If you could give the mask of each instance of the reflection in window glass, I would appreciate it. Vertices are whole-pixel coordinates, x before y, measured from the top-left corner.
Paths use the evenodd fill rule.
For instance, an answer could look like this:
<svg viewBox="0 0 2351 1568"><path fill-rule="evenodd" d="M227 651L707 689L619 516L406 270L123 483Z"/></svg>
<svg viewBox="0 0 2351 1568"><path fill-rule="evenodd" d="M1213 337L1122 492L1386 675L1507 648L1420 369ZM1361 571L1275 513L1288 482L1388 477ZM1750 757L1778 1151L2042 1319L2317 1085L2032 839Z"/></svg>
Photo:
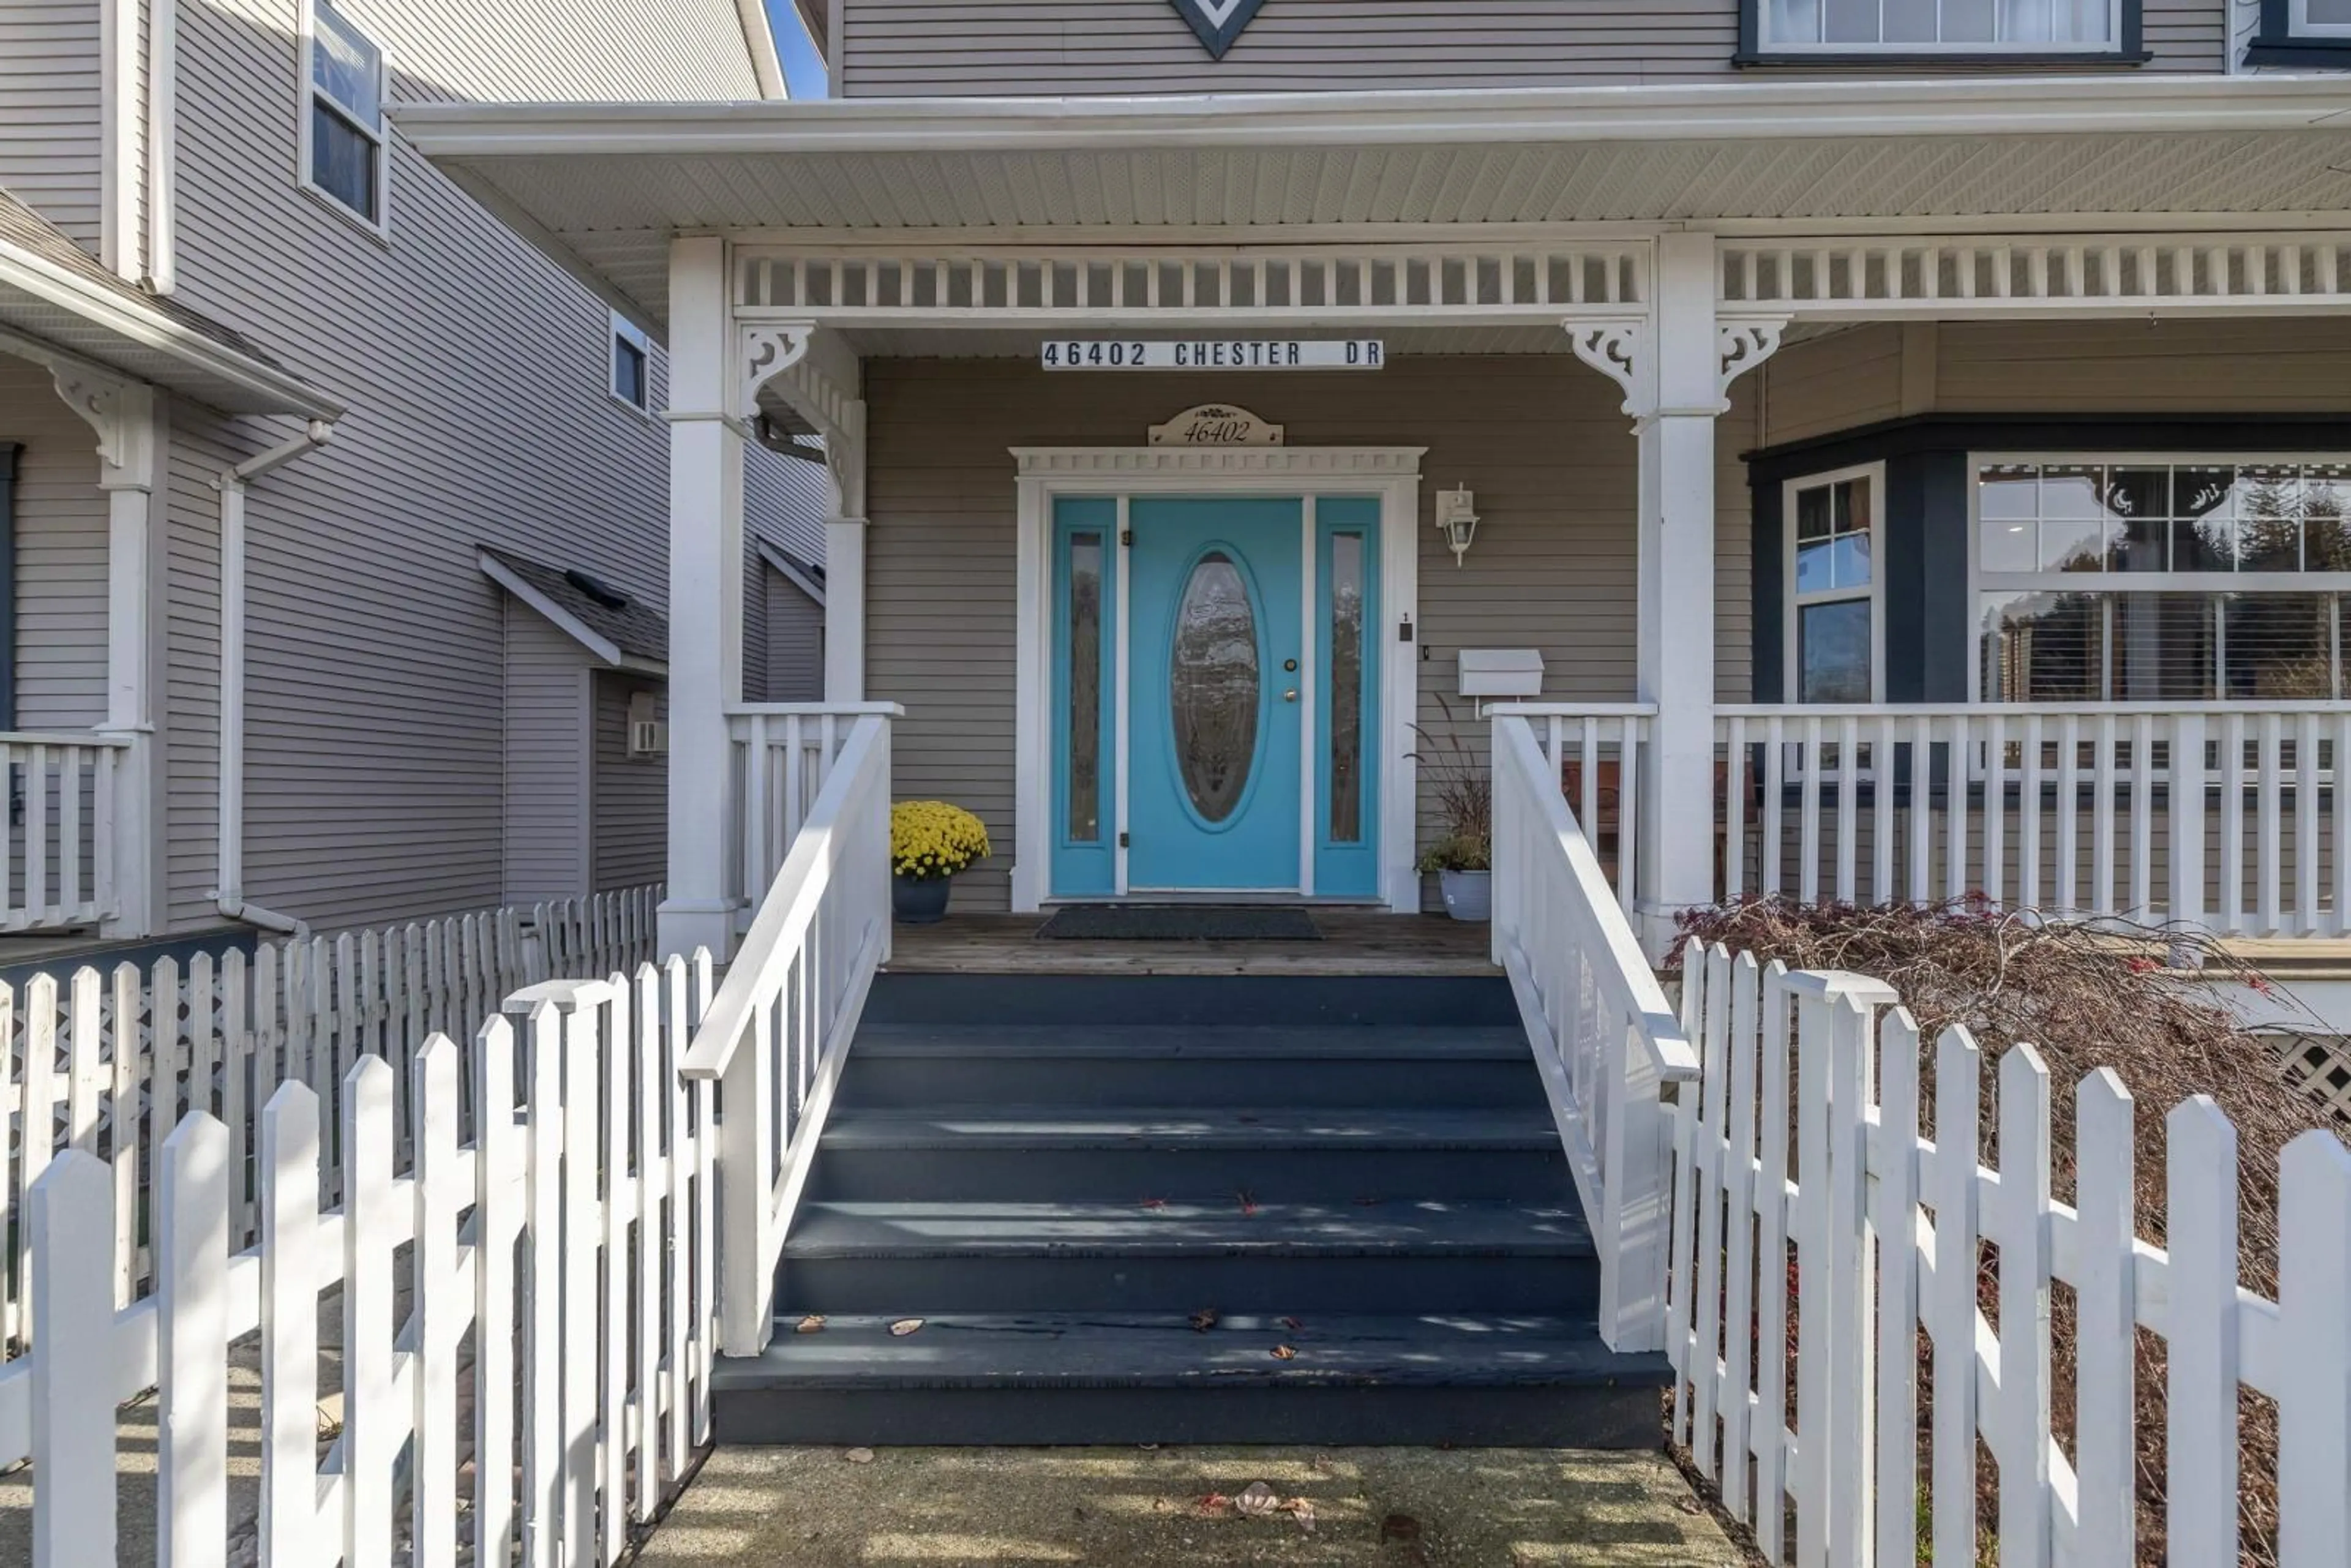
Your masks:
<svg viewBox="0 0 2351 1568"><path fill-rule="evenodd" d="M2333 596L2308 594L2233 594L2221 601L2227 633L2220 697L2235 700L2329 699L2335 695L2335 618L2336 604Z"/></svg>
<svg viewBox="0 0 2351 1568"><path fill-rule="evenodd" d="M1871 698L1871 646L1870 603L1865 598L1802 606L1799 612L1799 701L1802 703L1865 703Z"/></svg>
<svg viewBox="0 0 2351 1568"><path fill-rule="evenodd" d="M1362 732L1364 666L1364 538L1360 533L1335 533L1331 537L1329 727L1330 768L1329 841L1333 843L1357 843L1363 841Z"/></svg>
<svg viewBox="0 0 2351 1568"><path fill-rule="evenodd" d="M2216 601L2213 596L2169 593L2128 593L2103 596L2111 658L2110 699L2137 702L2211 700L2214 695Z"/></svg>
<svg viewBox="0 0 2351 1568"><path fill-rule="evenodd" d="M1983 699L1996 702L2103 700L2105 690L2105 625L2101 596L2085 593L1990 593L1983 595L1981 617L1985 665L1982 682Z"/></svg>
<svg viewBox="0 0 2351 1568"><path fill-rule="evenodd" d="M1762 42L1766 47L1798 48L1825 45L1858 47L1949 47L1964 51L2011 47L2109 44L2115 40L2113 0L1764 0ZM2346 0L2309 0L2312 5L2343 5Z"/></svg>
<svg viewBox="0 0 2351 1568"><path fill-rule="evenodd" d="M1069 768L1067 837L1071 842L1092 843L1101 840L1102 692L1103 536L1097 532L1072 533L1070 539L1068 643L1070 653L1069 708Z"/></svg>

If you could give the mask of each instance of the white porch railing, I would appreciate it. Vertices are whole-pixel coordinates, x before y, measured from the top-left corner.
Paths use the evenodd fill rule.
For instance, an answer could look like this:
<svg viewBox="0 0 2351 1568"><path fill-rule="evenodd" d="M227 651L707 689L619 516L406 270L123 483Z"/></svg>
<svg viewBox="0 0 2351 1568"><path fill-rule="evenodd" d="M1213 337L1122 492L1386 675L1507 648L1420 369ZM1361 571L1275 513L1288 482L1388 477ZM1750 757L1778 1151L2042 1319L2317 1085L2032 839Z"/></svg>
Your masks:
<svg viewBox="0 0 2351 1568"><path fill-rule="evenodd" d="M889 709L850 718L837 751L826 744L822 779L682 1064L688 1078L719 1082L725 1103L718 1158L726 1224L720 1250L723 1341L729 1354L756 1354L770 1335L775 1274L788 1228L799 1200L849 1044L875 971L889 955L892 918L890 870L891 746ZM783 743L797 762L805 733L787 725Z"/></svg>
<svg viewBox="0 0 2351 1568"><path fill-rule="evenodd" d="M0 762L6 764L5 885L0 887L0 932L25 932L95 925L119 913L115 821L116 768L130 738L78 733L0 732Z"/></svg>
<svg viewBox="0 0 2351 1568"><path fill-rule="evenodd" d="M1638 854L1640 778L1657 709L1655 704L1583 704L1512 703L1494 706L1492 714L1528 719L1539 747L1625 910L1632 910L1640 869Z"/></svg>
<svg viewBox="0 0 2351 1568"><path fill-rule="evenodd" d="M1669 1122L1662 1094L1667 1085L1696 1077L1698 1061L1561 789L1559 768L1544 752L1528 717L1504 712L1493 718L1493 946L1517 998L1600 1259L1599 1333L1618 1351L1654 1350L1665 1343L1664 1262L1669 1217Z"/></svg>
<svg viewBox="0 0 2351 1568"><path fill-rule="evenodd" d="M33 1187L26 1217L39 1333L29 1354L0 1370L0 1465L31 1459L33 1568L79 1568L117 1560L118 1469L149 1471L157 1562L300 1568L320 1563L614 1563L684 1481L709 1436L714 1288L711 1088L679 1077L676 1056L702 992L694 966L674 960L590 985L569 1009L541 1001L521 1032L493 1018L466 1050L437 1034L413 1058L406 1093L420 1113L413 1170L395 1175L395 1070L371 1055L337 1081L338 1109L303 1082L279 1084L262 1109L253 1183L258 1240L238 1249L230 1231L247 1181L209 1101L198 1103L162 1144L152 1208L158 1260L155 1295L119 1307L103 1237L119 1226L120 1198L105 1163L79 1147L64 1152ZM232 1479L231 1446L259 1458L258 1508ZM329 1148L341 1151L343 1199L321 1213L322 1165ZM320 1400L338 1394L341 1430L320 1453ZM238 1369L259 1376L258 1410L229 1393ZM339 1354L320 1354L321 1311L340 1312ZM127 1414L116 1406L152 1387L156 1400Z"/></svg>
<svg viewBox="0 0 2351 1568"><path fill-rule="evenodd" d="M731 857L739 881L732 894L745 901L747 926L763 891L770 886L799 831L810 815L836 759L860 717L903 717L904 708L893 703L736 705L727 708L733 808Z"/></svg>
<svg viewBox="0 0 2351 1568"><path fill-rule="evenodd" d="M2093 1072L2077 1089L2073 1207L2052 1199L2051 1081L2038 1053L2020 1045L1999 1063L1998 1169L1979 1163L1980 1051L1963 1030L1947 1031L1935 1048L1932 1140L1922 1134L1919 1036L1886 987L1856 976L1801 974L1692 945L1683 971L1702 1050L1702 1083L1675 1105L1676 1193L1668 1354L1677 1371L1673 1428L1773 1563L1785 1560L1785 1517L1792 1508L1799 1563L1853 1563L1979 1562L1978 1440L1998 1466L1997 1547L2002 1566L2139 1562L2135 1406L2138 1332L2164 1340L2168 1562L2202 1565L2239 1562L2239 1392L2249 1388L2277 1403L2281 1568L2334 1568L2351 1537L2351 1153L2329 1132L2306 1133L2283 1154L2276 1301L2240 1288L2236 1134L2209 1099L2187 1100L2167 1115L2166 1249L2134 1235L2134 1102L2110 1068ZM2068 1289L2079 1325L2070 1441L2053 1435L2050 1293ZM1922 1353L1932 1401L1928 1434L1917 1430Z"/></svg>
<svg viewBox="0 0 2351 1568"><path fill-rule="evenodd" d="M2097 705L2094 706L1734 706L1717 710L1726 802L1722 896L1776 894L1803 901L1930 902L1980 894L1992 904L2255 935L2351 934L2351 815L2335 782L2338 759L2351 755L2351 704Z"/></svg>

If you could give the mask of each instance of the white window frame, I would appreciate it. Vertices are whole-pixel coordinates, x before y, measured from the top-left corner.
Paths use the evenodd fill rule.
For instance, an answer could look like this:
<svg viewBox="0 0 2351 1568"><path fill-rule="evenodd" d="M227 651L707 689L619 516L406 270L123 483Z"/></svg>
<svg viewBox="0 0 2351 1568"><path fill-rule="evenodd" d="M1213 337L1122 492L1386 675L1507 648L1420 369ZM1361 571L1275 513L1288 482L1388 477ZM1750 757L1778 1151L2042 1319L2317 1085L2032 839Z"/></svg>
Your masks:
<svg viewBox="0 0 2351 1568"><path fill-rule="evenodd" d="M2351 22L2320 23L2309 20L2309 0L2288 0L2288 20L2290 38L2351 38Z"/></svg>
<svg viewBox="0 0 2351 1568"><path fill-rule="evenodd" d="M392 77L390 52L349 15L336 8L339 19L368 40L379 56L378 113L374 127L362 126L345 105L318 89L314 78L318 0L301 0L299 10L297 177L298 186L354 224L381 238L390 237L392 194L389 124L382 107L389 100ZM319 100L372 143L377 212L371 215L351 207L339 195L317 183L312 174L314 104Z"/></svg>
<svg viewBox="0 0 2351 1568"><path fill-rule="evenodd" d="M1816 55L1830 57L1880 55L1910 56L1933 55L1971 56L2078 54L2101 55L2120 53L2124 47L2126 0L2108 0L2108 32L2104 38L2090 40L2021 39L2005 40L1859 42L1780 38L1771 34L1771 0L1749 0L1755 7L1755 34L1758 52L1766 56ZM1817 15L1825 19L1826 0L1817 0ZM2304 0L2293 0L2298 9Z"/></svg>
<svg viewBox="0 0 2351 1568"><path fill-rule="evenodd" d="M653 414L653 347L649 335L617 311L610 315L610 334L607 343L608 392L617 402L638 413ZM622 390L619 380L620 347L624 343L634 348L642 357L643 368L643 383L644 397L643 402L629 397Z"/></svg>
<svg viewBox="0 0 2351 1568"><path fill-rule="evenodd" d="M1986 592L2164 592L2185 593L2277 592L2351 595L2351 572L2065 572L2060 571L1992 572L1982 567L1981 472L1985 466L2008 464L2179 466L2266 465L2341 465L2351 461L2351 453L2304 451L2108 451L2068 450L1968 453L1968 615L1971 630L1968 691L1970 703L1984 703L1982 597ZM2337 681L2350 691L2351 637L2337 625ZM2225 625L2216 632L2214 691L2219 693L2226 658ZM2003 701L2027 703L2033 699L2011 695Z"/></svg>
<svg viewBox="0 0 2351 1568"><path fill-rule="evenodd" d="M1885 700L1885 574L1886 463L1876 462L1800 476L1783 482L1782 505L1783 637L1782 684L1784 702L1802 705L1801 611L1811 606L1866 599L1870 610L1870 704L1882 704ZM1869 527L1870 580L1866 591L1843 588L1802 594L1797 588L1798 500L1800 493L1866 478L1870 499ZM1822 703L1806 706L1831 711L1860 705Z"/></svg>

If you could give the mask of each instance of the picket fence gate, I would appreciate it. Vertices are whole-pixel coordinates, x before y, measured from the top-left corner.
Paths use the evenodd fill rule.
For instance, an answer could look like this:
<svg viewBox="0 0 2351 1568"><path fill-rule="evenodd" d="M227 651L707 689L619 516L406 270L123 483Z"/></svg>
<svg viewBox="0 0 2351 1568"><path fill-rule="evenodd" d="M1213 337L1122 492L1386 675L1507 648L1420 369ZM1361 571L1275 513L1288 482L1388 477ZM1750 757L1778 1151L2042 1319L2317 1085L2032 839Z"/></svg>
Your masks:
<svg viewBox="0 0 2351 1568"><path fill-rule="evenodd" d="M2049 1074L2032 1046L2017 1045L1999 1062L1997 1170L1979 1164L1980 1051L1962 1029L1937 1041L1933 1094L1939 1141L1921 1136L1918 1032L1884 983L1854 974L1796 972L1693 943L1684 956L1685 1018L1699 1048L1701 1077L1677 1102L1667 1344L1676 1374L1672 1429L1773 1563L1790 1562L1786 1516L1799 1568L1898 1568L1929 1550L1935 1564L1978 1563L1977 1438L1996 1462L2001 1568L2126 1568L2136 1561L2136 1329L2165 1340L2168 1562L2216 1568L2239 1562L2239 1388L2277 1401L2282 1568L2340 1568L2351 1531L2351 1155L2330 1132L2305 1133L2283 1155L2279 1301L2239 1287L2236 1134L2209 1098L2186 1100L2167 1116L2167 1251L2134 1235L2133 1101L2117 1074L2098 1069L2076 1091L2076 1204L2052 1199ZM2052 1435L2052 1283L2070 1288L2080 1319L2072 1453ZM1920 1332L1929 1343L1930 1431L1922 1446L1917 1427ZM1979 1310L1984 1245L1999 1255L1996 1315Z"/></svg>
<svg viewBox="0 0 2351 1568"><path fill-rule="evenodd" d="M511 907L397 927L259 945L250 960L241 952L101 971L85 967L63 982L45 973L17 989L0 985L0 1106L9 1134L0 1156L0 1234L14 1230L14 1261L0 1280L0 1358L21 1354L30 1338L31 1235L20 1222L25 1197L62 1147L101 1156L113 1182L111 1303L121 1308L156 1288L148 1212L165 1139L184 1111L210 1110L225 1126L231 1168L230 1239L240 1248L256 1240L260 1221L254 1174L259 1133L256 1113L281 1082L307 1082L326 1108L329 1134L322 1146L321 1201L337 1201L344 1145L338 1131L338 1089L361 1057L383 1057L392 1067L394 1164L408 1169L417 1137L408 1069L420 1044L434 1032L468 1040L513 992L538 980L623 973L653 956L656 887L521 909Z"/></svg>
<svg viewBox="0 0 2351 1568"><path fill-rule="evenodd" d="M308 1082L277 1084L257 1118L255 1244L239 1248L231 1234L239 1181L227 1126L201 1103L162 1141L155 1188L156 1294L120 1308L107 1253L86 1241L116 1223L117 1185L95 1155L69 1148L34 1183L26 1207L38 1334L27 1354L0 1371L0 1464L32 1459L34 1568L113 1563L117 1545L117 1403L155 1387L158 1563L220 1563L245 1526L232 1516L228 1471L233 1372L257 1373L260 1479L253 1560L265 1568L342 1563L351 1568L522 1563L531 1568L615 1563L684 1480L709 1432L715 1291L714 1091L680 1075L679 1058L713 988L706 954L536 1000L522 1028L493 1017L465 1047L436 1032L410 1061L408 1094L419 1113L413 1169L395 1172L395 1070L381 1056L361 1057L340 1080L333 1114ZM339 1287L340 1333L321 1374L321 1296ZM328 1144L342 1145L340 1204L321 1208ZM340 1392L340 1431L320 1454L320 1397Z"/></svg>

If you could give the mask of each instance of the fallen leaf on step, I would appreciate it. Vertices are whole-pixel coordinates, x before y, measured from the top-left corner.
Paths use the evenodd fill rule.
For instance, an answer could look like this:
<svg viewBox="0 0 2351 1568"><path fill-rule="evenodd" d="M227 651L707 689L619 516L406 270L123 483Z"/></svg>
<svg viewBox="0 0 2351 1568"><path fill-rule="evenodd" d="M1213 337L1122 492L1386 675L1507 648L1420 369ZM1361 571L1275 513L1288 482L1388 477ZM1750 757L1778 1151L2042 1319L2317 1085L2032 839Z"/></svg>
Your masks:
<svg viewBox="0 0 2351 1568"><path fill-rule="evenodd" d="M822 1315L810 1314L801 1318L795 1326L795 1333L802 1334L810 1334L822 1332L826 1326L826 1320Z"/></svg>
<svg viewBox="0 0 2351 1568"><path fill-rule="evenodd" d="M1296 1358L1298 1353L1293 1347L1287 1344L1279 1344L1273 1348L1270 1354L1277 1360L1289 1361Z"/></svg>
<svg viewBox="0 0 2351 1568"><path fill-rule="evenodd" d="M1283 1501L1280 1506L1280 1511L1290 1513L1301 1529L1309 1532L1314 1531L1316 1522L1314 1511L1311 1500L1303 1497L1295 1497Z"/></svg>
<svg viewBox="0 0 2351 1568"><path fill-rule="evenodd" d="M1164 1198L1155 1197L1147 1197L1142 1201L1142 1207L1147 1210L1162 1210L1168 1207L1167 1200Z"/></svg>
<svg viewBox="0 0 2351 1568"><path fill-rule="evenodd" d="M1220 1493L1211 1492L1201 1499L1198 1505L1199 1511L1207 1514L1222 1514L1230 1505L1230 1500Z"/></svg>
<svg viewBox="0 0 2351 1568"><path fill-rule="evenodd" d="M1293 1316L1283 1316L1277 1320L1279 1325L1288 1330L1295 1332L1302 1328L1302 1323L1301 1320Z"/></svg>
<svg viewBox="0 0 2351 1568"><path fill-rule="evenodd" d="M1253 1216L1259 1212L1259 1206L1249 1192L1243 1190L1237 1194L1241 1211L1246 1216Z"/></svg>
<svg viewBox="0 0 2351 1568"><path fill-rule="evenodd" d="M925 1320L921 1318L909 1318L896 1321L888 1325L891 1335L897 1337L904 1337L914 1333L925 1326Z"/></svg>
<svg viewBox="0 0 2351 1568"><path fill-rule="evenodd" d="M1276 1511L1281 1505L1280 1497L1269 1484L1261 1480L1252 1483L1232 1500L1234 1510L1244 1517L1263 1517Z"/></svg>
<svg viewBox="0 0 2351 1568"><path fill-rule="evenodd" d="M852 1448L843 1454L844 1460L849 1463L862 1465L872 1463L875 1458L874 1451L869 1448Z"/></svg>
<svg viewBox="0 0 2351 1568"><path fill-rule="evenodd" d="M1416 1541L1423 1531L1420 1522L1412 1516L1401 1513L1392 1513L1384 1518L1381 1524L1380 1537L1383 1542L1394 1541L1404 1542Z"/></svg>
<svg viewBox="0 0 2351 1568"><path fill-rule="evenodd" d="M1216 1327L1219 1321L1219 1315L1217 1310L1212 1308L1203 1308L1193 1312L1189 1319L1190 1325L1195 1332L1205 1333Z"/></svg>

